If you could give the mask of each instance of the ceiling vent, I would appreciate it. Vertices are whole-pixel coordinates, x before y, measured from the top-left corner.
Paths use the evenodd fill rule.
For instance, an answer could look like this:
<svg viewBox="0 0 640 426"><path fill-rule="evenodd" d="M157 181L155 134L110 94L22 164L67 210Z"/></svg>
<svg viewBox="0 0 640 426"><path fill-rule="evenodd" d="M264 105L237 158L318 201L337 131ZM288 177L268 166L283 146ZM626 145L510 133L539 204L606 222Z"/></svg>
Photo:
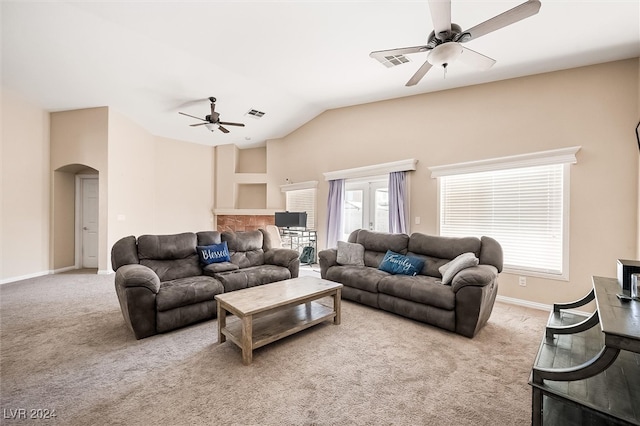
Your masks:
<svg viewBox="0 0 640 426"><path fill-rule="evenodd" d="M247 115L257 119L262 118L265 114L265 113L254 109L250 109L245 115Z"/></svg>
<svg viewBox="0 0 640 426"><path fill-rule="evenodd" d="M384 56L384 62L380 61L388 68L396 66L401 65L410 61L408 58L401 54L397 55Z"/></svg>

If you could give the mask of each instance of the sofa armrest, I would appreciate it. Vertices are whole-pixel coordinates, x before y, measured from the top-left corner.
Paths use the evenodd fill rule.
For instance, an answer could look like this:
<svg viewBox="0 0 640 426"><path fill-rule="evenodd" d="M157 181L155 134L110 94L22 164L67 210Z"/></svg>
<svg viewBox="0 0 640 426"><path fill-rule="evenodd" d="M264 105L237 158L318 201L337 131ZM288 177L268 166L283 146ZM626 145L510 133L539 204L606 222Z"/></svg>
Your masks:
<svg viewBox="0 0 640 426"><path fill-rule="evenodd" d="M116 292L124 319L129 328L133 331L136 339L140 339L156 334L156 296L160 288L160 280L153 270L143 265L131 264L122 266L116 271L115 282Z"/></svg>
<svg viewBox="0 0 640 426"><path fill-rule="evenodd" d="M331 248L323 250L318 253L318 257L321 271L321 278L326 278L326 273L328 269L332 266L337 265L337 248Z"/></svg>
<svg viewBox="0 0 640 426"><path fill-rule="evenodd" d="M264 260L265 264L281 266L285 267L290 270L291 278L296 278L299 274L299 253L295 250L284 248L273 248L264 252Z"/></svg>
<svg viewBox="0 0 640 426"><path fill-rule="evenodd" d="M157 294L160 288L160 280L156 273L151 269L143 265L135 264L121 266L116 272L115 283L117 287L125 288L130 287L144 287L150 290L152 293Z"/></svg>
<svg viewBox="0 0 640 426"><path fill-rule="evenodd" d="M498 273L497 269L494 266L481 264L476 266L464 269L456 274L453 279L451 284L453 292L457 292L462 288L468 286L474 286L481 287L489 285L497 279Z"/></svg>

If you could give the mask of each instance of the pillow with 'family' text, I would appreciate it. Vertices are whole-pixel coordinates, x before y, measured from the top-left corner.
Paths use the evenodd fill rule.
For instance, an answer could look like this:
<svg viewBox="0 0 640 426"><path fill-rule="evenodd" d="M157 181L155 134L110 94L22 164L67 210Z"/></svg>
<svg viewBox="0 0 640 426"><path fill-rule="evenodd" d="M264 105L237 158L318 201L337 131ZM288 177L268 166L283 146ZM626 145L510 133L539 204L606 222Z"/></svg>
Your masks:
<svg viewBox="0 0 640 426"><path fill-rule="evenodd" d="M202 264L207 265L214 263L225 262L230 262L230 255L226 240L220 244L216 244L205 246L198 246L196 247L200 260Z"/></svg>
<svg viewBox="0 0 640 426"><path fill-rule="evenodd" d="M400 274L413 276L418 274L422 269L424 265L424 260L416 257L407 256L388 250L380 264L378 269L393 274Z"/></svg>

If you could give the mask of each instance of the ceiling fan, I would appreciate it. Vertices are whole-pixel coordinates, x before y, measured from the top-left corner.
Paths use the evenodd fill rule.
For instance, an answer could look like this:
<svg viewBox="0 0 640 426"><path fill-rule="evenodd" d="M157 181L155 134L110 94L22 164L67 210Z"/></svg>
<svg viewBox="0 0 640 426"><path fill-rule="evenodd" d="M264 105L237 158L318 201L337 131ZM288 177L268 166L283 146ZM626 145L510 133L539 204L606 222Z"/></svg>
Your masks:
<svg viewBox="0 0 640 426"><path fill-rule="evenodd" d="M246 126L243 123L225 122L219 120L219 113L215 111L215 107L216 97L210 97L208 98L211 103L211 115L206 115L204 119L202 118L181 112L178 113L180 114L204 121L201 123L191 124L192 127L196 126L205 125L209 130L213 132L217 128L224 133L229 133L229 130L222 126L237 126L242 127Z"/></svg>
<svg viewBox="0 0 640 426"><path fill-rule="evenodd" d="M428 51L427 59L406 84L406 86L412 86L418 83L433 66L442 66L446 72L447 67L456 59L482 70L490 68L497 61L484 55L462 46L461 43L465 43L529 17L538 13L542 3L538 0L530 0L477 25L464 31L456 24L451 22L451 0L429 0L429 6L432 18L434 29L430 34L426 45L377 51L370 52L370 57L374 58L389 68L409 61L403 55Z"/></svg>

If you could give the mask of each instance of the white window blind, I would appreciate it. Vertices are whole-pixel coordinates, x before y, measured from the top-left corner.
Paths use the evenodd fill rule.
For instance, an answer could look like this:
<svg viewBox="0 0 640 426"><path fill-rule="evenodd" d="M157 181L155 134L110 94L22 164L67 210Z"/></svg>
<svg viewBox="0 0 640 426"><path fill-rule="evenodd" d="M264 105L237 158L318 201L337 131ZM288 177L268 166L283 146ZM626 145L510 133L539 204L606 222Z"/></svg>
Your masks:
<svg viewBox="0 0 640 426"><path fill-rule="evenodd" d="M316 229L316 188L307 188L309 189L289 190L286 191L286 210L293 212L307 212L307 229Z"/></svg>
<svg viewBox="0 0 640 426"><path fill-rule="evenodd" d="M525 167L440 176L440 234L444 236L489 236L496 239L503 248L505 269L520 272L555 276L560 279L564 275L567 237L565 218L565 175L568 171L568 164L549 164L540 166Z"/></svg>

